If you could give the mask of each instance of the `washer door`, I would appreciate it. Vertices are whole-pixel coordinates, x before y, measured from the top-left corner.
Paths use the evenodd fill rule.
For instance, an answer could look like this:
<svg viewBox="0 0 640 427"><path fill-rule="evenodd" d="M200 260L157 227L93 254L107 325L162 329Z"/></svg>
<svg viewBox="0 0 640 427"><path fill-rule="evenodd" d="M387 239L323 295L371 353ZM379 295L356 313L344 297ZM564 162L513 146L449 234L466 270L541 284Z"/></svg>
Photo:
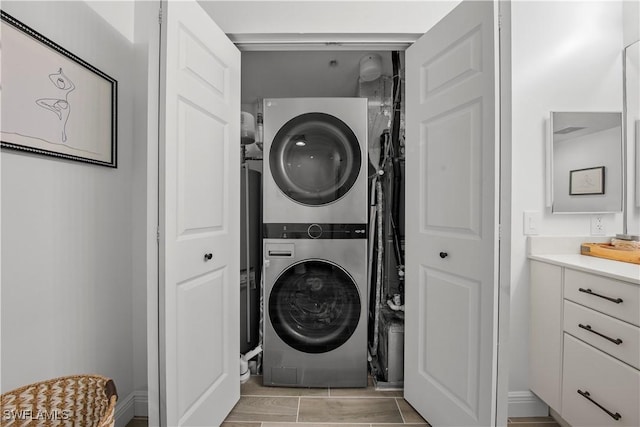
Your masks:
<svg viewBox="0 0 640 427"><path fill-rule="evenodd" d="M269 159L272 176L281 191L291 199L304 205L317 206L331 203L341 198L351 189L359 174L361 165L360 145L353 131L340 119L325 113L308 113L293 118L282 127L275 136L270 150Z"/></svg>
<svg viewBox="0 0 640 427"><path fill-rule="evenodd" d="M306 353L324 353L339 347L349 339L357 327L361 311L361 303L356 283L343 269L336 265L323 260L307 260L290 266L277 278L269 297L269 314L272 325L278 336L291 347Z"/></svg>

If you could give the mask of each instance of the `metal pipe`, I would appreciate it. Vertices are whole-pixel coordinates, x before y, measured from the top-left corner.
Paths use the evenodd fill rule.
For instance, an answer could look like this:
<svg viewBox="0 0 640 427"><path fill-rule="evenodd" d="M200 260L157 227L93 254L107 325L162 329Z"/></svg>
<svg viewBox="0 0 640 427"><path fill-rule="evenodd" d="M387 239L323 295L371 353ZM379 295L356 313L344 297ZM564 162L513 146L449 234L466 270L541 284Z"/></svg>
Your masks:
<svg viewBox="0 0 640 427"><path fill-rule="evenodd" d="M250 208L249 204L250 200L249 188L250 190L249 179L249 168L247 163L244 163L243 166L245 174L245 224L246 230L245 234L246 252L246 297L246 342L250 344L251 340L251 288L250 284L251 280L251 267L250 260L251 262L250 249L251 248L250 241Z"/></svg>

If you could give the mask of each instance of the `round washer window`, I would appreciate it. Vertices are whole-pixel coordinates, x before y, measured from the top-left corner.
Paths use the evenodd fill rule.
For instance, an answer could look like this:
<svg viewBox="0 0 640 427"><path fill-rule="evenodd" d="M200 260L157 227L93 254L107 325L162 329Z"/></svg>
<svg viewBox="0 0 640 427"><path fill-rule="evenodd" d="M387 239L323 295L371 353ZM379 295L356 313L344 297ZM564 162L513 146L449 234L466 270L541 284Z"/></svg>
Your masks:
<svg viewBox="0 0 640 427"><path fill-rule="evenodd" d="M272 176L281 191L291 199L302 204L315 206L331 203L343 197L354 184L360 171L361 157L359 142L351 129L340 119L324 113L308 113L293 118L282 127L275 136L270 150L269 159Z"/></svg>
<svg viewBox="0 0 640 427"><path fill-rule="evenodd" d="M343 269L327 261L309 260L295 264L284 271L276 281L269 297L269 315L275 331L282 340L295 349L308 353L324 353L339 347L350 338L358 324L361 310L361 305L356 283Z"/></svg>

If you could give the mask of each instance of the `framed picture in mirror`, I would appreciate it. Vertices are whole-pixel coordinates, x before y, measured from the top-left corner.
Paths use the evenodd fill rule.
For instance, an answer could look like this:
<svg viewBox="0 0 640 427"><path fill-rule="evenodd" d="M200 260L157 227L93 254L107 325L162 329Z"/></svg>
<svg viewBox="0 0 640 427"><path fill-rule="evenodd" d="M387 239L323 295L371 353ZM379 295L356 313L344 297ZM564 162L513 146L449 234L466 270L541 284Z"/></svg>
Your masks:
<svg viewBox="0 0 640 427"><path fill-rule="evenodd" d="M600 166L598 167L588 168L575 170L571 170L569 180L570 183L569 194L573 196L580 195L596 195L605 194L605 166Z"/></svg>

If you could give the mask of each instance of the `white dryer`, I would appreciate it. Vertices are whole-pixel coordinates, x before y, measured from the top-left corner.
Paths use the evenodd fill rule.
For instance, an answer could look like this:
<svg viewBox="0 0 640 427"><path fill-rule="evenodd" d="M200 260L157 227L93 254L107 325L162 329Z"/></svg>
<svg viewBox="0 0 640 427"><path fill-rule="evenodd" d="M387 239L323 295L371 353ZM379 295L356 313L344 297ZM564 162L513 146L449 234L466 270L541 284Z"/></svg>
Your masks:
<svg viewBox="0 0 640 427"><path fill-rule="evenodd" d="M286 99L264 99L264 152L263 223L317 223L322 224L343 223L362 224L367 222L367 98L286 98Z"/></svg>

